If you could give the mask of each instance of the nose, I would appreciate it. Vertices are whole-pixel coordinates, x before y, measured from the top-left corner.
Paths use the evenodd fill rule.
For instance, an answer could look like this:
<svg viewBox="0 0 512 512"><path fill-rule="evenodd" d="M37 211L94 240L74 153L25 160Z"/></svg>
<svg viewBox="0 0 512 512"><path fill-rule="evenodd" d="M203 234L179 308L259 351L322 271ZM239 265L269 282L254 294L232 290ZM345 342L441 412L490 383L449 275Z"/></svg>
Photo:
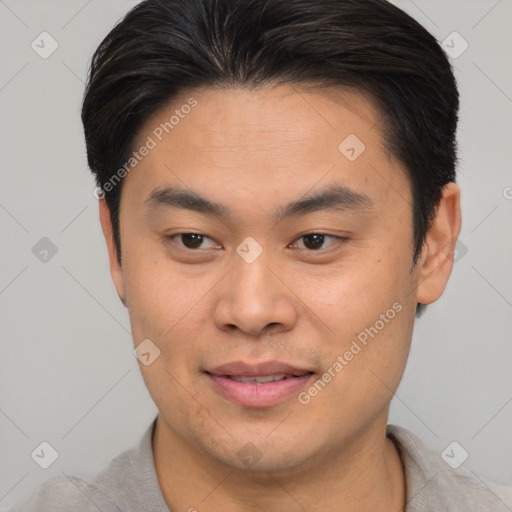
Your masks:
<svg viewBox="0 0 512 512"><path fill-rule="evenodd" d="M217 328L231 332L237 330L251 336L257 337L266 334L276 334L280 332L285 332L293 328L297 321L298 314L293 300L294 296L286 280L285 272L272 263L263 254L255 261L249 264L241 258L235 257L234 267L222 282L222 286L218 290L218 298L215 305L214 318Z"/></svg>

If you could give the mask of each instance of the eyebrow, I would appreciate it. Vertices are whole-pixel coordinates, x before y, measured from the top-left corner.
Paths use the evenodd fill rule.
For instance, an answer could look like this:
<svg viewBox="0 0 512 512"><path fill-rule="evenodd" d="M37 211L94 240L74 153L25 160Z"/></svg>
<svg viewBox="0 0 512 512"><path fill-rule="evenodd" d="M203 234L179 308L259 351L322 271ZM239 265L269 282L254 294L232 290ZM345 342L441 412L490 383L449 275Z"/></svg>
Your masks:
<svg viewBox="0 0 512 512"><path fill-rule="evenodd" d="M316 193L307 195L282 207L276 209L273 216L275 221L278 222L287 218L325 210L336 210L348 212L366 212L373 211L374 205L369 196L340 185L330 185ZM149 212L169 208L182 208L208 215L220 217L227 217L231 213L229 208L219 203L211 201L190 190L168 186L154 189L145 201Z"/></svg>

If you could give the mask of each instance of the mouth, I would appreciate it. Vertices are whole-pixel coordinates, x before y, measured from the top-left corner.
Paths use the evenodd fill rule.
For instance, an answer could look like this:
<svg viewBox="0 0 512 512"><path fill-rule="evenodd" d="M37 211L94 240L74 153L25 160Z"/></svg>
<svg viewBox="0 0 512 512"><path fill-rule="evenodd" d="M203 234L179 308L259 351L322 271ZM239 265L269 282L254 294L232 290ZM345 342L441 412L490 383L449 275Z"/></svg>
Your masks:
<svg viewBox="0 0 512 512"><path fill-rule="evenodd" d="M276 361L269 361L264 363L252 364L241 362L232 362L212 369L205 372L214 390L224 398L239 405L252 408L263 407L269 407L280 403L294 394L298 393L310 380L315 373L311 370Z"/></svg>
<svg viewBox="0 0 512 512"><path fill-rule="evenodd" d="M301 376L281 374L279 375L275 375L257 376L251 377L229 376L227 375L223 377L233 380L237 382L250 383L258 385L265 384L271 382L275 382L288 379L297 378Z"/></svg>

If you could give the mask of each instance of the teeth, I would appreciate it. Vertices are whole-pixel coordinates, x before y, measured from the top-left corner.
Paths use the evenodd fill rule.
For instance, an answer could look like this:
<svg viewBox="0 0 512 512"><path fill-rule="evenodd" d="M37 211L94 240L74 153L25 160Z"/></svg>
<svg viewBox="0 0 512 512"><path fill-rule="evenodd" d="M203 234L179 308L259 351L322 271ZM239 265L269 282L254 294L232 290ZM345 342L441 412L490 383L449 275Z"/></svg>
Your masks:
<svg viewBox="0 0 512 512"><path fill-rule="evenodd" d="M280 375L256 376L254 377L240 377L230 376L229 378L238 382L249 383L262 384L274 381L282 380L286 378L290 378L291 376L282 374Z"/></svg>

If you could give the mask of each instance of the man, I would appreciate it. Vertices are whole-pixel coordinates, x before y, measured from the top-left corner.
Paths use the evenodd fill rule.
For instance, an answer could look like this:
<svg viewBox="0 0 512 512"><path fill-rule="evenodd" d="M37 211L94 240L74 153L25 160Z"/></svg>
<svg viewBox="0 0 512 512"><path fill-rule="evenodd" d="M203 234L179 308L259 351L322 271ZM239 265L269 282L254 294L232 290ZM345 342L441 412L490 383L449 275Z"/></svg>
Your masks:
<svg viewBox="0 0 512 512"><path fill-rule="evenodd" d="M109 253L112 278L120 298L127 307L142 375L159 413L136 449L123 453L92 481L54 477L21 502L15 510L230 511L325 510L378 511L511 510L512 495L460 468L452 469L407 430L387 424L389 405L405 368L416 314L442 295L452 269L454 244L460 231L460 191L455 181L458 92L448 60L433 37L401 10L383 0L148 0L138 5L112 30L94 54L82 110L89 164L98 182L100 219Z"/></svg>

